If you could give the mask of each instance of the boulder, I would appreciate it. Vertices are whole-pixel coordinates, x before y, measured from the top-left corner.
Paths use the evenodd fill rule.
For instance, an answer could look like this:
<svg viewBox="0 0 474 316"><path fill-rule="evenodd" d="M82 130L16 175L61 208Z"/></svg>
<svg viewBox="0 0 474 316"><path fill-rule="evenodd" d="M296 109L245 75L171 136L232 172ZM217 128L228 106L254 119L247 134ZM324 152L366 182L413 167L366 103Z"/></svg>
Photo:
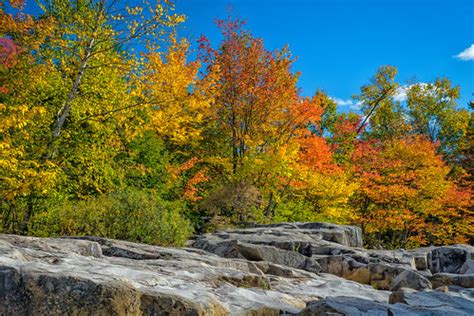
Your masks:
<svg viewBox="0 0 474 316"><path fill-rule="evenodd" d="M350 247L363 247L362 235L362 231L358 226L342 225L320 222L309 222L305 223L297 222L293 223L284 223L260 225L256 224L251 227L246 229L246 233L259 231L259 229L281 231L298 233L299 234L306 234L316 239L320 239Z"/></svg>
<svg viewBox="0 0 474 316"><path fill-rule="evenodd" d="M370 284L371 277L368 265L364 262L360 262L349 256L339 255L333 256L313 256L318 262L321 267L322 272L333 274L345 278L345 279L355 281L364 284Z"/></svg>
<svg viewBox="0 0 474 316"><path fill-rule="evenodd" d="M474 301L457 294L447 294L443 293L431 294L436 292L425 293L426 292L406 292L406 288L403 292L394 292L402 302L394 302L394 304L390 304L379 302L375 302L365 299L342 296L331 297L321 300L308 302L307 307L297 314L301 316L340 315L364 315L368 316L377 315L383 316L388 315L398 316L415 315L431 315L435 316L456 315L472 315L472 304ZM421 295L416 297L417 293L424 293Z"/></svg>
<svg viewBox="0 0 474 316"><path fill-rule="evenodd" d="M390 295L389 303L396 307L408 307L413 311L410 315L474 315L474 291L471 289L461 292L456 293L439 291L418 291L411 289L406 289L402 288L394 292Z"/></svg>
<svg viewBox="0 0 474 316"><path fill-rule="evenodd" d="M325 246L344 249L354 247L362 247L361 229L354 226L337 225L325 223L280 223L282 224L258 225L253 225L252 227L243 229L235 229L224 231L219 231L212 234L201 235L193 244L193 247L207 250L213 248L219 243L226 240L231 242L231 240L254 244L272 246L285 250L298 252L304 255L309 256L316 254L311 252L312 248L318 249Z"/></svg>
<svg viewBox="0 0 474 316"><path fill-rule="evenodd" d="M432 285L430 281L418 272L413 271L409 270L406 270L399 274L398 274L396 278L392 280L389 290L394 291L398 290L401 288L409 288L417 290L431 289Z"/></svg>
<svg viewBox="0 0 474 316"><path fill-rule="evenodd" d="M321 269L318 262L297 252L285 250L273 246L261 245L256 245L239 241L231 240L217 243L211 248L203 247L207 250L210 250L219 255L226 258L239 258L251 261L264 261L273 263L298 269L301 269L312 272L319 272Z"/></svg>
<svg viewBox="0 0 474 316"><path fill-rule="evenodd" d="M383 263L369 263L370 279L371 285L378 289L382 289L387 290L389 289L392 282L400 273L406 271L406 267L394 265Z"/></svg>
<svg viewBox="0 0 474 316"><path fill-rule="evenodd" d="M281 265L276 264L269 262L261 261L259 262L255 262L256 267L264 274L269 275L282 277L289 278L300 278L311 277L311 275L302 270L294 269Z"/></svg>
<svg viewBox="0 0 474 316"><path fill-rule="evenodd" d="M452 285L459 286L465 288L474 288L474 274L462 274L442 273L437 273L430 278L432 283L435 288L443 286L448 286Z"/></svg>
<svg viewBox="0 0 474 316"><path fill-rule="evenodd" d="M415 268L418 270L427 270L428 268L427 261L427 257L425 256L415 256L414 259L415 264Z"/></svg>
<svg viewBox="0 0 474 316"><path fill-rule="evenodd" d="M467 260L466 260L461 268L460 267L459 273L462 274L474 274L474 260L470 259L469 259Z"/></svg>
<svg viewBox="0 0 474 316"><path fill-rule="evenodd" d="M459 273L463 265L467 260L471 256L468 250L464 248L457 246L444 246L442 247L438 247L434 249L428 253L427 263L429 269L433 274L442 272L451 273Z"/></svg>

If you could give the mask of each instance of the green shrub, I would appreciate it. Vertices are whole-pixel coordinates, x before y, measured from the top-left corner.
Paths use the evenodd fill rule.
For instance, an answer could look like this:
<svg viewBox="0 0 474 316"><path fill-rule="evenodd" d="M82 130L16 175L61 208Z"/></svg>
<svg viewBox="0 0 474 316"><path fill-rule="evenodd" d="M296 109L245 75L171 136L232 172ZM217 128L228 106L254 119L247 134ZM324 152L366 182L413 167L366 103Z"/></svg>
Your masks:
<svg viewBox="0 0 474 316"><path fill-rule="evenodd" d="M309 203L304 201L298 201L290 200L283 202L279 203L275 210L275 214L272 221L277 223L282 222L335 222L327 217L315 211L313 206Z"/></svg>
<svg viewBox="0 0 474 316"><path fill-rule="evenodd" d="M38 236L69 236L92 235L110 238L127 240L152 244L182 246L192 233L192 227L189 221L183 215L184 205L178 201L166 201L154 192L142 190L142 191L128 189L117 193L89 199L85 201L67 201L55 206L44 212L35 215L30 228L30 234Z"/></svg>
<svg viewBox="0 0 474 316"><path fill-rule="evenodd" d="M211 231L217 228L222 229L248 222L261 222L264 220L262 211L258 205L261 199L261 193L254 185L244 182L235 182L220 187L211 192L201 205L202 209L211 217L210 221L207 225L205 231Z"/></svg>

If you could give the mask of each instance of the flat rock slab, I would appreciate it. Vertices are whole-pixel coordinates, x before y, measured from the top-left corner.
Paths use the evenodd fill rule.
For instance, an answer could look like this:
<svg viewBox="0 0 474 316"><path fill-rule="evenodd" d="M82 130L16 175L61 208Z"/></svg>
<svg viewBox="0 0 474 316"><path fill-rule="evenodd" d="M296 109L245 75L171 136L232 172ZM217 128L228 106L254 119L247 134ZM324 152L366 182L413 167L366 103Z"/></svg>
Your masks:
<svg viewBox="0 0 474 316"><path fill-rule="evenodd" d="M307 301L338 295L350 295L380 302L388 302L389 292L375 290L371 287L348 281L332 275L319 275L298 269L261 262L262 270L254 262L238 259L227 259L196 249L184 249L166 248L98 238L88 238L88 240L22 237L10 235L0 235L0 315L60 315L64 314L97 315L277 315L281 312L296 313L305 308ZM273 270L285 270L290 277L282 277L264 273Z"/></svg>
<svg viewBox="0 0 474 316"><path fill-rule="evenodd" d="M455 315L458 316L469 316L474 314L474 300L472 300L472 293L445 293L432 291L418 292L413 292L405 291L401 294L394 292L402 298L392 304L381 303L359 298L339 296L337 297L329 297L323 300L308 303L307 307L298 314L302 316L328 315L381 316L391 315L396 316L416 315L435 316Z"/></svg>
<svg viewBox="0 0 474 316"><path fill-rule="evenodd" d="M255 315L474 315L474 302L472 265L473 247L465 245L455 245L447 247L428 247L411 250L369 250L362 248L361 230L357 227L320 223L284 223L271 225L255 225L249 228L236 229L200 236L192 242L192 248L168 248L95 237L41 238L0 235L0 315Z"/></svg>
<svg viewBox="0 0 474 316"><path fill-rule="evenodd" d="M442 272L457 273L469 273L471 260L474 253L472 246L464 245L456 245L440 247L428 247L410 250L371 250L362 248L361 230L357 227L324 223L281 223L268 225L252 225L251 227L217 232L200 236L193 242L193 247L205 250L225 258L239 258L255 262L266 261L312 272L320 272L333 274L357 282L370 285L378 289L389 290L395 279L398 285L393 285L392 289L406 287L418 289L431 288L430 279L433 274ZM446 286L452 284L471 288L471 277L463 277L461 282L446 282ZM406 277L411 275L417 276L419 282L413 282ZM445 285L439 282L435 284Z"/></svg>

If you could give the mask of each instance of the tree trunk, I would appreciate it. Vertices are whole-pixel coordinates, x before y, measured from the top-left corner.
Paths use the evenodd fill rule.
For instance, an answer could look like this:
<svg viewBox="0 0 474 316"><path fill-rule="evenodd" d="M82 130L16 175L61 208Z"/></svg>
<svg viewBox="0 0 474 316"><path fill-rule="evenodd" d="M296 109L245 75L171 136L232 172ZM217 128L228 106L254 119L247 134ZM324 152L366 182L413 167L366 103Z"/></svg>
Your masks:
<svg viewBox="0 0 474 316"><path fill-rule="evenodd" d="M57 115L59 115L54 128L52 134L51 140L49 145L49 149L45 158L49 159L53 157L56 150L55 143L59 137L66 120L70 112L72 104L76 97L82 79L86 70L93 51L94 46L101 21L101 17L104 12L105 6L105 0L102 0L99 7L97 14L97 23L94 28L92 37L89 41L86 48L84 57L82 59L77 73L74 80L73 86L72 86L67 98L64 103Z"/></svg>

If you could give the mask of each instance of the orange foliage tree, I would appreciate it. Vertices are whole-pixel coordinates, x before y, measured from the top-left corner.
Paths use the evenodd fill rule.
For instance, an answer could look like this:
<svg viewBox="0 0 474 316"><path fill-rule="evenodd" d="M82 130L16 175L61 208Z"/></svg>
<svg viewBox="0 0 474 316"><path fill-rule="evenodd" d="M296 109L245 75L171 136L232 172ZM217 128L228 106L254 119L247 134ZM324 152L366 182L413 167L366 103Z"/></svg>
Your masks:
<svg viewBox="0 0 474 316"><path fill-rule="evenodd" d="M291 127L287 125L293 114L290 108L298 99L298 92L296 85L298 75L291 72L290 68L293 61L288 50L285 48L274 53L266 50L261 39L257 39L243 29L243 21L229 19L216 21L224 38L218 49L213 49L207 38L201 37L200 44L203 60L207 63L209 72L217 71L219 79L217 85L217 96L211 107L214 117L218 123L218 128L224 138L228 152L223 154L230 157L232 167L232 173L236 174L242 166L244 158L260 152L268 152L278 140L282 140L291 133Z"/></svg>
<svg viewBox="0 0 474 316"><path fill-rule="evenodd" d="M355 177L360 185L353 200L357 207L357 218L355 222L363 227L367 242L372 246L406 247L419 245L464 242L468 242L473 234L472 213L469 209L471 191L465 188L461 190L454 182L448 179L449 167L442 161L442 157L436 154L436 145L422 137L416 137L382 143L378 141L365 141L358 144L353 155Z"/></svg>
<svg viewBox="0 0 474 316"><path fill-rule="evenodd" d="M306 139L307 147L309 142L308 128L319 121L322 111L318 95L312 98L300 98L297 86L298 73L292 72L293 59L287 47L272 53L265 48L261 39L254 38L250 33L243 29L243 21L230 19L216 22L222 32L223 40L216 50L212 47L208 39L204 37L200 38L201 58L207 65L207 74L215 73L216 81L216 96L211 105L211 114L214 124L207 132L208 137L205 142L208 147L204 149L209 160L220 167L212 167L220 172L220 179L224 179L224 183L243 183L258 188L266 199L259 207L269 216L281 197L286 193L297 170L294 163L298 158L300 141L295 141Z"/></svg>

